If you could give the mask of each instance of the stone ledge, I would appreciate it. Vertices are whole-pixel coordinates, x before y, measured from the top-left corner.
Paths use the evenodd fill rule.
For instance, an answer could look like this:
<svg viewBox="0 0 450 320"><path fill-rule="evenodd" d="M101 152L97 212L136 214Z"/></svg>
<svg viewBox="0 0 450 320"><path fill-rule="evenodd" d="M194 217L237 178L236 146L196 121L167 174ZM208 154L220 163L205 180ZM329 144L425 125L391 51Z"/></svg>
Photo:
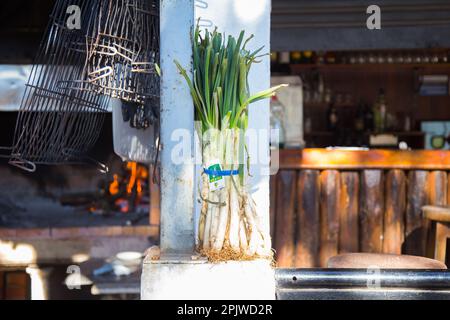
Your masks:
<svg viewBox="0 0 450 320"><path fill-rule="evenodd" d="M68 239L90 237L96 237L100 236L104 237L123 236L141 236L158 237L159 233L159 225L150 225L148 226L116 226L94 227L74 227L52 228L0 228L0 239L4 240L27 239Z"/></svg>
<svg viewBox="0 0 450 320"><path fill-rule="evenodd" d="M193 259L188 255L164 255L161 260L144 259L141 281L141 299L145 300L162 299L169 299L182 300L186 299L203 300L271 300L275 299L275 282L274 271L269 260L241 261L234 261L218 263L210 263L203 259Z"/></svg>

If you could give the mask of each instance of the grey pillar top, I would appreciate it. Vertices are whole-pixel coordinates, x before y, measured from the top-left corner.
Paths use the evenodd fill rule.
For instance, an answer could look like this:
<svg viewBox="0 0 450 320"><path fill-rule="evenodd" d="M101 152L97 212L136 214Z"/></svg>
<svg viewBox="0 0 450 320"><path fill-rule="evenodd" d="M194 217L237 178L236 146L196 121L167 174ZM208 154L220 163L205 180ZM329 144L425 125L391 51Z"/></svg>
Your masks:
<svg viewBox="0 0 450 320"><path fill-rule="evenodd" d="M162 147L161 156L161 225L160 244L162 253L192 253L195 245L194 230L194 167L192 145L194 130L194 110L191 97L187 85L179 74L174 63L175 58L192 75L192 52L190 36L194 23L194 0L160 0L160 28L161 40L160 47L161 53L160 63L162 72L161 79L161 143ZM180 143L187 143L186 138L192 142L180 149Z"/></svg>

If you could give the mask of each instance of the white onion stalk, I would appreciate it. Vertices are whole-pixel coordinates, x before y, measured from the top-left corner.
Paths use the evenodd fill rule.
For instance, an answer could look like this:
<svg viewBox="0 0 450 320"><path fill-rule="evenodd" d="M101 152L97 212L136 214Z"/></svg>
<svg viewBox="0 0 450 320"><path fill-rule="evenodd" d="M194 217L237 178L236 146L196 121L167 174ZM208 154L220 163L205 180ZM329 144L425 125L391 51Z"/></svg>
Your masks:
<svg viewBox="0 0 450 320"><path fill-rule="evenodd" d="M222 205L220 207L217 222L217 230L215 236L215 238L212 243L212 249L218 253L223 247L229 220L230 216L230 200L231 178L228 176L224 177L225 181L225 188L220 191L220 201ZM221 141L223 141L224 155L222 158L222 168L228 171L231 167L231 157L229 156L233 154L234 146L233 131L228 129L223 131L221 137L222 137Z"/></svg>

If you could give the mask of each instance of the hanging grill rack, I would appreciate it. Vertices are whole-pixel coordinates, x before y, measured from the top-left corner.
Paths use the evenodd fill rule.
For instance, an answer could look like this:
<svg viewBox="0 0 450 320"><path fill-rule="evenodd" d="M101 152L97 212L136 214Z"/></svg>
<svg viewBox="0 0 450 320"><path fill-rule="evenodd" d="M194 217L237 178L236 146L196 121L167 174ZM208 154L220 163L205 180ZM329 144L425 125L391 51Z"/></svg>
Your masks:
<svg viewBox="0 0 450 320"><path fill-rule="evenodd" d="M45 38L40 47L25 90L19 110L11 151L9 163L28 171L35 171L37 164L77 163L86 161L85 153L93 146L99 135L107 109L108 100L92 91L75 90L66 84L82 77L84 63L86 58L86 51L78 45L92 32L92 16L95 11L87 9L98 7L99 1L67 0L57 0L51 15ZM81 29L69 29L66 24L67 16L66 11L69 5L78 5L82 12L89 12L85 15L81 15Z"/></svg>
<svg viewBox="0 0 450 320"><path fill-rule="evenodd" d="M53 9L44 39L41 45L34 63L19 110L12 147L10 148L9 163L28 171L35 171L37 164L49 164L95 162L102 171L107 171L107 167L86 156L99 137L108 107L110 97L118 98L134 105L134 122L141 121L136 127L144 128L156 119L159 105L159 79L154 66L159 60L159 9L157 0L57 0ZM67 7L77 5L81 10L80 29L69 29L66 24L68 16Z"/></svg>
<svg viewBox="0 0 450 320"><path fill-rule="evenodd" d="M12 147L10 148L9 163L25 170L33 172L38 164L78 163L92 160L85 156L86 152L94 145L100 133L108 103L106 98L89 91L75 90L65 85L82 76L86 50L78 45L92 30L92 18L99 4L97 0L84 1L80 0L57 0L52 12L46 34L37 54L30 76L27 83L18 114ZM66 11L69 5L77 5L82 10L80 29L69 29L66 23L67 15ZM104 165L99 166L105 170Z"/></svg>
<svg viewBox="0 0 450 320"><path fill-rule="evenodd" d="M159 96L159 78L157 74L155 65L159 60L159 17L158 0L106 0L101 2L99 14L94 24L94 37L87 39L87 48L86 75L87 89L92 89L99 93L125 101L143 105L149 102L154 104Z"/></svg>

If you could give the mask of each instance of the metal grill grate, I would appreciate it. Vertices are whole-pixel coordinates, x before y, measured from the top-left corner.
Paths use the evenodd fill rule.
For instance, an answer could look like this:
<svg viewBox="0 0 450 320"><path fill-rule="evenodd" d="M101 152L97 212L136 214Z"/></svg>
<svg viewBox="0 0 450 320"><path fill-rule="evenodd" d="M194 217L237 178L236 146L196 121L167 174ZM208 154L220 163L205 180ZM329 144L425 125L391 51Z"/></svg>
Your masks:
<svg viewBox="0 0 450 320"><path fill-rule="evenodd" d="M57 0L50 18L46 34L38 52L20 107L13 140L9 163L28 171L35 171L37 164L79 163L93 160L85 156L98 139L108 107L109 97L115 97L134 105L137 110L129 124L142 129L155 120L154 106L159 106L159 79L154 67L159 59L159 14L157 0ZM79 6L81 12L79 29L69 29L66 24L68 17L67 8L74 5ZM97 163L102 170L108 170L105 166ZM141 122L136 124L136 118Z"/></svg>
<svg viewBox="0 0 450 320"><path fill-rule="evenodd" d="M92 33L92 22L95 11L87 9L98 7L99 1L68 0L57 0L51 15L45 38L41 45L34 63L19 110L9 162L14 165L28 171L34 171L37 164L51 164L73 162L82 162L85 154L93 146L99 135L107 108L107 99L91 91L76 90L66 85L82 77L84 64L86 59L86 51L81 44L85 41L87 35ZM67 15L66 11L69 5L76 5L80 7L82 14L80 24L81 29L69 29L66 24Z"/></svg>
<svg viewBox="0 0 450 320"><path fill-rule="evenodd" d="M158 0L106 0L101 2L99 13L94 22L94 37L87 39L87 57L86 68L87 88L106 95L126 101L143 104L159 97L159 78L156 72L155 65L159 60L159 17Z"/></svg>

